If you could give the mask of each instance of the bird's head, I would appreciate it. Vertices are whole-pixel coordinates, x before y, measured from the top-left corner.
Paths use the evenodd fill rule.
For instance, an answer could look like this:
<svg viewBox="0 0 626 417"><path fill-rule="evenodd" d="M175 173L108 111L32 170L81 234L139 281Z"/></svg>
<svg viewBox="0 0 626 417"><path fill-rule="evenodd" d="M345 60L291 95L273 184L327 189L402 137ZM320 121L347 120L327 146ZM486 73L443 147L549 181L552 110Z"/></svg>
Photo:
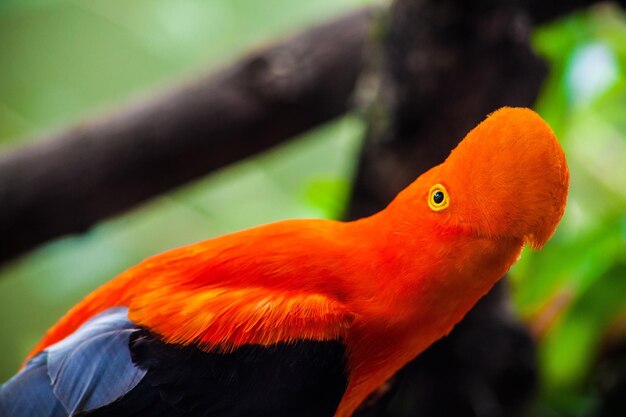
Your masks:
<svg viewBox="0 0 626 417"><path fill-rule="evenodd" d="M550 127L534 111L524 108L503 108L495 112L470 132L444 162L421 176L398 196L392 206L397 202L436 224L444 230L455 230L481 238L517 240L534 248L541 248L553 234L564 212L569 182L569 173L563 151Z"/></svg>

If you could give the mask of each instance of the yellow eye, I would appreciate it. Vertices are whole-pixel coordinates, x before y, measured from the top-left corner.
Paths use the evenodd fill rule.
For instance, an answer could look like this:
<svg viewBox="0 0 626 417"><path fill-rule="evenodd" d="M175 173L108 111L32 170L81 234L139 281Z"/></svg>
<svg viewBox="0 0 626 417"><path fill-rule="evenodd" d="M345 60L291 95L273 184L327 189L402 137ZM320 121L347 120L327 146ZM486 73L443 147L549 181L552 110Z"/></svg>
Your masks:
<svg viewBox="0 0 626 417"><path fill-rule="evenodd" d="M429 192L428 199L428 204L431 209L435 211L443 210L449 206L449 197L448 193L446 189L443 185L439 184L434 184L431 188Z"/></svg>

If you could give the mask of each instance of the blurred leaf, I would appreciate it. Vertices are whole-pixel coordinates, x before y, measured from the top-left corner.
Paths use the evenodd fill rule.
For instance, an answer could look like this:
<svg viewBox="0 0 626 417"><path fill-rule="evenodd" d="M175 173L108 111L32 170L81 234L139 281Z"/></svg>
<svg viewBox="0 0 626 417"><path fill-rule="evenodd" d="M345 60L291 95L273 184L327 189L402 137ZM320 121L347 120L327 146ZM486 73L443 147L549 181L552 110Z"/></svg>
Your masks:
<svg viewBox="0 0 626 417"><path fill-rule="evenodd" d="M617 62L614 54L611 48L607 43L595 41L583 44L573 50L565 77L567 90L571 104L574 107L587 104L601 94L617 80L618 74Z"/></svg>
<svg viewBox="0 0 626 417"><path fill-rule="evenodd" d="M565 150L571 174L570 191L565 215L554 237L540 253L525 251L521 260L512 270L515 302L522 316L529 322L539 339L543 403L536 409L539 416L593 416L598 404L596 394L589 390L589 378L603 337L619 319L626 308L626 150L626 20L622 11L612 6L597 6L584 13L578 13L537 30L534 36L535 47L550 62L551 72L537 105L538 110L554 129Z"/></svg>
<svg viewBox="0 0 626 417"><path fill-rule="evenodd" d="M583 389L596 358L596 353L601 336L612 319L623 311L626 306L626 258L622 252L622 259L608 271L600 276L573 304L562 321L548 336L541 347L543 369L546 386L552 391L560 392Z"/></svg>
<svg viewBox="0 0 626 417"><path fill-rule="evenodd" d="M346 178L327 178L325 179L319 178L309 182L305 199L314 207L319 209L322 217L331 218L339 218L345 209L349 197L350 185L351 181Z"/></svg>

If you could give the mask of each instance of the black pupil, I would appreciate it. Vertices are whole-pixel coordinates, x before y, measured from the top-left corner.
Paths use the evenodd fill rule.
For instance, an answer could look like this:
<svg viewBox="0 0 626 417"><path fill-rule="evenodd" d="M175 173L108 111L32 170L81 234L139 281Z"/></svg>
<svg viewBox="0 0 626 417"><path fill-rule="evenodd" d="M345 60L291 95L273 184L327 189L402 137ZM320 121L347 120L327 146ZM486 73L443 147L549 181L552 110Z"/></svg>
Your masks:
<svg viewBox="0 0 626 417"><path fill-rule="evenodd" d="M444 199L444 195L442 191L436 191L433 196L433 199L434 203L439 204L441 204L442 203Z"/></svg>

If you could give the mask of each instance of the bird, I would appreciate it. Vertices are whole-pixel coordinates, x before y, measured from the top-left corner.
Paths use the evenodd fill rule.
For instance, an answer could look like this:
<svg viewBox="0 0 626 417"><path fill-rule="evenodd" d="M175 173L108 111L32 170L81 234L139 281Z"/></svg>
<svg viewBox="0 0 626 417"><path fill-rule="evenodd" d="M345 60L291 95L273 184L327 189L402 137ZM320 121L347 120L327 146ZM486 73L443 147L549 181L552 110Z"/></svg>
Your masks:
<svg viewBox="0 0 626 417"><path fill-rule="evenodd" d="M422 174L377 214L349 222L321 219L291 219L262 225L164 252L140 262L86 296L50 329L28 355L21 369L0 388L0 417L132 416L275 417L350 417L366 397L439 338L444 337L519 258L525 245L538 250L550 239L564 213L569 185L569 173L564 153L551 127L532 109L505 107L495 111L468 133L443 163Z"/></svg>

